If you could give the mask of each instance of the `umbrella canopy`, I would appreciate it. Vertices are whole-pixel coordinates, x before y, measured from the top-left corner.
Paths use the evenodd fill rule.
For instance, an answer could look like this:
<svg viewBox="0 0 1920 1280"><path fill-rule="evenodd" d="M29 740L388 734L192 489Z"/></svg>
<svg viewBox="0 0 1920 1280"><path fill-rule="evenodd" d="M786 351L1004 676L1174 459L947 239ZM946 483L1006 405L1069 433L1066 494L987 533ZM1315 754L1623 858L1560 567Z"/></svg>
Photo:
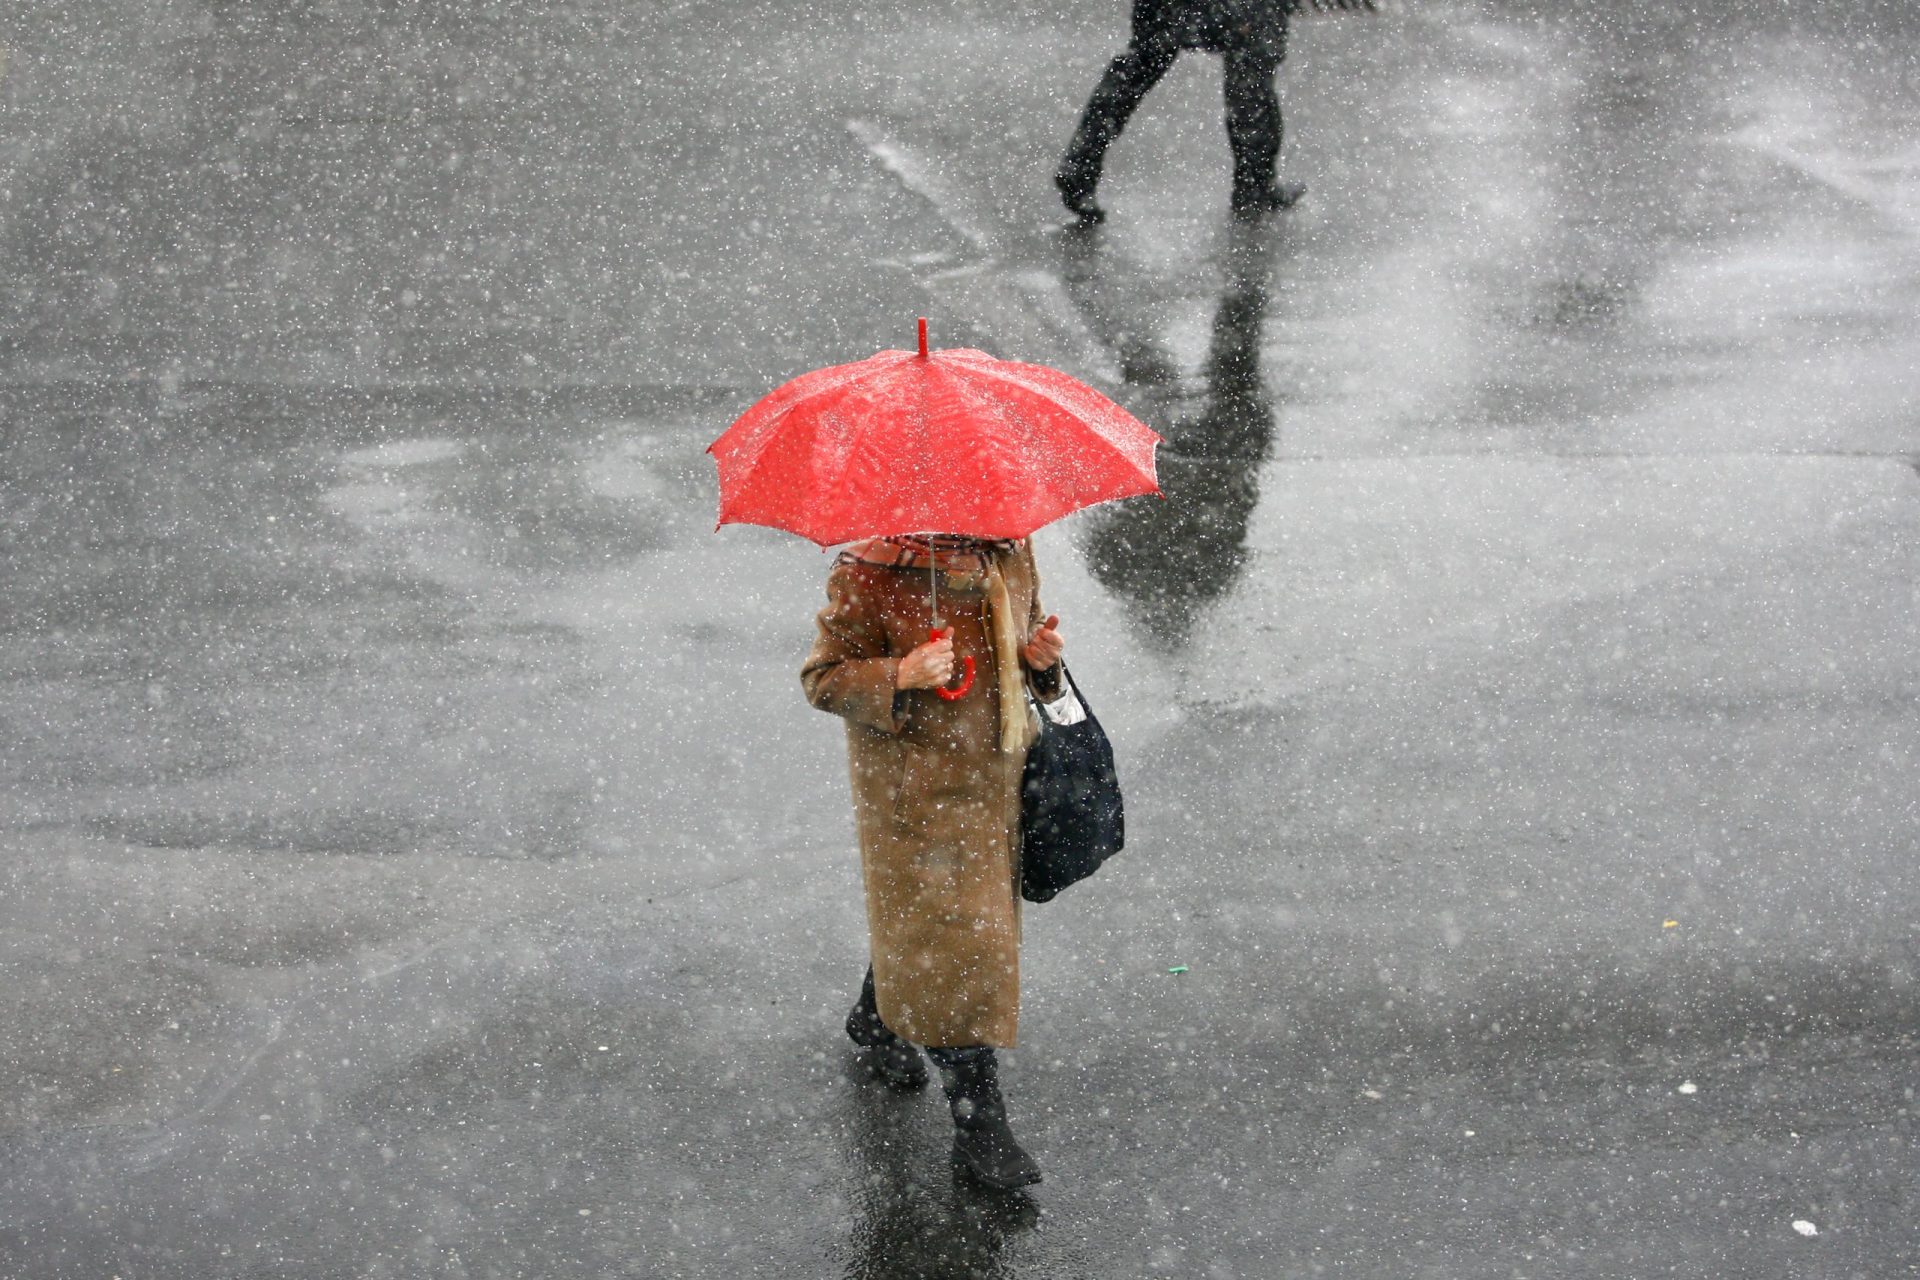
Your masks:
<svg viewBox="0 0 1920 1280"><path fill-rule="evenodd" d="M806 373L764 396L710 446L720 474L720 524L747 523L786 529L826 547L866 537L932 532L1015 540L1075 510L1108 500L1158 492L1153 462L1160 436L1097 391L1049 367L999 360L973 349L928 350L923 319L918 352L885 350L865 360Z"/></svg>

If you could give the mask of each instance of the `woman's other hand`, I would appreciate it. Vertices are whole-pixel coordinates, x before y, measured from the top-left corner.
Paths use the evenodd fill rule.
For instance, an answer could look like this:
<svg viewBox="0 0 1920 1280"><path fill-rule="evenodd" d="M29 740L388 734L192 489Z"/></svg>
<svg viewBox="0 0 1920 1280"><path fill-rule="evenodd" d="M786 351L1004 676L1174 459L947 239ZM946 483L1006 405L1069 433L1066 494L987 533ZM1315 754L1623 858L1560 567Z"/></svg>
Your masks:
<svg viewBox="0 0 1920 1280"><path fill-rule="evenodd" d="M1035 631L1022 650L1023 659L1029 667L1037 671L1048 670L1060 662L1064 648L1064 640L1058 629L1060 620L1058 615L1049 615Z"/></svg>
<svg viewBox="0 0 1920 1280"><path fill-rule="evenodd" d="M949 631L909 652L899 663L895 683L898 689L922 689L939 687L948 684L954 672L953 642Z"/></svg>

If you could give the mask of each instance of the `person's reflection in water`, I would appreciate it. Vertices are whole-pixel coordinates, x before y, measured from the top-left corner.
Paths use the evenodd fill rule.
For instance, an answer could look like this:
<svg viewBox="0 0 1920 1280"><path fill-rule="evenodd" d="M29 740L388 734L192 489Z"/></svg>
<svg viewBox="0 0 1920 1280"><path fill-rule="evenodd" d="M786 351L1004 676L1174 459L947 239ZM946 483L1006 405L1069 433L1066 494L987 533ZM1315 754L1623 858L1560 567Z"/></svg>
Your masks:
<svg viewBox="0 0 1920 1280"><path fill-rule="evenodd" d="M1275 446L1276 416L1262 385L1259 357L1275 231L1271 228L1235 226L1225 248L1224 289L1215 318L1205 370L1204 400L1200 412L1183 414L1174 406L1160 416L1165 440L1158 453L1158 474L1165 498L1112 505L1102 510L1086 544L1090 570L1103 585L1134 604L1150 639L1170 649L1184 645L1201 610L1227 592L1245 566L1248 524L1258 498L1258 471ZM1136 331L1114 326L1115 344L1128 371L1155 364ZM1085 242L1073 252L1089 252Z"/></svg>
<svg viewBox="0 0 1920 1280"><path fill-rule="evenodd" d="M1023 1192L997 1192L982 1186L928 1154L943 1142L913 1124L903 1123L900 1096L862 1081L849 1097L846 1132L850 1140L847 1165L852 1175L852 1224L846 1275L849 1280L987 1280L1012 1274L1003 1250L1010 1239L1035 1226L1040 1212L1035 1202Z"/></svg>

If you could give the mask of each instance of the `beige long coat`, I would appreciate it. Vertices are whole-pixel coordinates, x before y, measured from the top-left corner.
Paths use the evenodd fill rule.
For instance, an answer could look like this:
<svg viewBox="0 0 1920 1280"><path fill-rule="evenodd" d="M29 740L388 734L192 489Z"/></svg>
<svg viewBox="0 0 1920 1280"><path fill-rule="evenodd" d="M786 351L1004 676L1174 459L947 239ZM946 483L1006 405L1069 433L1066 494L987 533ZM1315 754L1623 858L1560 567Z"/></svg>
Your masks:
<svg viewBox="0 0 1920 1280"><path fill-rule="evenodd" d="M976 663L976 682L964 697L948 702L929 690L895 691L899 659L930 638L929 570L864 562L858 549L835 564L827 583L828 604L817 616L817 636L801 675L811 705L844 717L879 1012L888 1027L909 1040L928 1046L1014 1045L1019 1005L1018 790L1027 741L1003 750L998 672L982 575L942 574L938 603L945 622L952 627L956 659L970 655ZM1045 616L1038 601L1038 576L1029 542L995 556L1021 645ZM1055 696L1059 667L1045 673L1024 672L1025 682L1046 698Z"/></svg>

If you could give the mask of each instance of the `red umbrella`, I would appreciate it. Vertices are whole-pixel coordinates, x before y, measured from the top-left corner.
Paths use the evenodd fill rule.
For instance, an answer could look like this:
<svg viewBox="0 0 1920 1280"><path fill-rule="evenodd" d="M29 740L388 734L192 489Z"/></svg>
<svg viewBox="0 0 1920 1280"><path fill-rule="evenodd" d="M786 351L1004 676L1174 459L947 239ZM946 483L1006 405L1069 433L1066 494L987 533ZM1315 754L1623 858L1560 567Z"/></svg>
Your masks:
<svg viewBox="0 0 1920 1280"><path fill-rule="evenodd" d="M709 446L721 478L719 524L750 523L785 529L827 547L865 537L920 533L1018 540L1053 520L1095 503L1159 491L1153 462L1159 436L1106 397L1063 373L1044 366L1002 361L973 349L928 350L925 318L921 318L918 353L894 350L802 375L764 396ZM934 557L929 556L930 610L935 640L942 634ZM974 659L967 657L960 685L936 691L946 699L960 698L973 685Z"/></svg>
<svg viewBox="0 0 1920 1280"><path fill-rule="evenodd" d="M1073 511L1105 501L1159 491L1153 462L1159 435L1093 388L1049 367L999 360L974 349L927 350L925 319L921 319L918 353L890 349L858 362L817 370L782 385L755 404L709 447L720 469L720 524L751 523L792 531L825 547L873 536L936 532L1015 540Z"/></svg>

